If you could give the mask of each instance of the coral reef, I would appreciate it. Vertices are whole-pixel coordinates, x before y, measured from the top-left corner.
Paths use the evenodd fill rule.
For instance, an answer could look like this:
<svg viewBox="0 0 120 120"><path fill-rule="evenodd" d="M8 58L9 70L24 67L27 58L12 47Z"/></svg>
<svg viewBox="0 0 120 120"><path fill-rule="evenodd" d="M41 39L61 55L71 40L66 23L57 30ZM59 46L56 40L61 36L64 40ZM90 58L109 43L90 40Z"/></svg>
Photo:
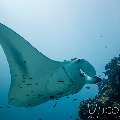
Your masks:
<svg viewBox="0 0 120 120"><path fill-rule="evenodd" d="M104 73L106 77L107 75L107 79L105 78L103 78L101 82L100 82L98 86L99 86L99 92L97 96L93 99L89 99L81 102L80 105L79 115L80 119L85 120L110 120L108 119L115 120L120 120L120 54L118 57L114 57L108 64L107 63L105 67L105 71Z"/></svg>

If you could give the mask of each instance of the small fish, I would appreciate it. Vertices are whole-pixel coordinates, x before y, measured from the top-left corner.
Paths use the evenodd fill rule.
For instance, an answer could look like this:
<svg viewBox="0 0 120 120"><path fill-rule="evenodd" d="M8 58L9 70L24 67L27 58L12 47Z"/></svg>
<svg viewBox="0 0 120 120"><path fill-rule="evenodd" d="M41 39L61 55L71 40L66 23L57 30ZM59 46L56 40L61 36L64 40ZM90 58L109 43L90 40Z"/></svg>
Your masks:
<svg viewBox="0 0 120 120"><path fill-rule="evenodd" d="M60 92L55 95L63 95L63 92Z"/></svg>
<svg viewBox="0 0 120 120"><path fill-rule="evenodd" d="M40 97L44 96L45 95L39 94L37 95Z"/></svg>
<svg viewBox="0 0 120 120"><path fill-rule="evenodd" d="M14 76L17 77L19 75L15 74Z"/></svg>
<svg viewBox="0 0 120 120"><path fill-rule="evenodd" d="M7 106L7 108L11 108L11 106Z"/></svg>
<svg viewBox="0 0 120 120"><path fill-rule="evenodd" d="M32 77L29 77L29 79L32 79Z"/></svg>
<svg viewBox="0 0 120 120"><path fill-rule="evenodd" d="M78 58L72 58L71 61L73 61L77 59Z"/></svg>
<svg viewBox="0 0 120 120"><path fill-rule="evenodd" d="M28 94L26 94L26 96L31 96Z"/></svg>
<svg viewBox="0 0 120 120"><path fill-rule="evenodd" d="M26 63L25 59L23 62Z"/></svg>
<svg viewBox="0 0 120 120"><path fill-rule="evenodd" d="M24 83L25 83L25 80L21 81Z"/></svg>
<svg viewBox="0 0 120 120"><path fill-rule="evenodd" d="M66 98L70 98L68 95Z"/></svg>
<svg viewBox="0 0 120 120"><path fill-rule="evenodd" d="M70 115L70 119L72 119L72 115Z"/></svg>
<svg viewBox="0 0 120 120"><path fill-rule="evenodd" d="M33 105L29 103L25 106L27 107L31 107Z"/></svg>
<svg viewBox="0 0 120 120"><path fill-rule="evenodd" d="M0 109L4 107L2 106L0 106Z"/></svg>
<svg viewBox="0 0 120 120"><path fill-rule="evenodd" d="M87 89L90 89L90 87L88 86L84 87Z"/></svg>
<svg viewBox="0 0 120 120"><path fill-rule="evenodd" d="M54 96L50 96L50 99L54 99L55 97Z"/></svg>
<svg viewBox="0 0 120 120"><path fill-rule="evenodd" d="M101 38L103 38L103 35L101 34L98 36Z"/></svg>
<svg viewBox="0 0 120 120"><path fill-rule="evenodd" d="M54 109L58 103L55 103L53 106Z"/></svg>
<svg viewBox="0 0 120 120"><path fill-rule="evenodd" d="M26 83L28 84L24 84L27 85L33 85L30 83Z"/></svg>
<svg viewBox="0 0 120 120"><path fill-rule="evenodd" d="M39 85L39 83L35 83L35 85Z"/></svg>
<svg viewBox="0 0 120 120"><path fill-rule="evenodd" d="M19 88L23 88L21 85Z"/></svg>
<svg viewBox="0 0 120 120"><path fill-rule="evenodd" d="M107 44L106 46L105 44L105 48L108 48Z"/></svg>
<svg viewBox="0 0 120 120"><path fill-rule="evenodd" d="M56 81L59 82L65 82L62 80L58 80L60 81Z"/></svg>
<svg viewBox="0 0 120 120"><path fill-rule="evenodd" d="M42 118L38 118L38 120L42 120Z"/></svg>
<svg viewBox="0 0 120 120"><path fill-rule="evenodd" d="M78 93L78 90L74 92L74 94Z"/></svg>
<svg viewBox="0 0 120 120"><path fill-rule="evenodd" d="M78 99L74 98L73 101L76 101Z"/></svg>
<svg viewBox="0 0 120 120"><path fill-rule="evenodd" d="M34 93L33 89L32 91L31 89L31 93Z"/></svg>

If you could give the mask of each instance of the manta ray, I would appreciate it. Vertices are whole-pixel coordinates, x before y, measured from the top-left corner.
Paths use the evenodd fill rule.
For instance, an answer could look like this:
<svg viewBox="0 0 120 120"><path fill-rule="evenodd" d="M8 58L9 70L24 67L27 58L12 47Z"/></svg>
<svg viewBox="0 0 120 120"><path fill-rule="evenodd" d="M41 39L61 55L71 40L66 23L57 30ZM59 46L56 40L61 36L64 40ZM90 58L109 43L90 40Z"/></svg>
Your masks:
<svg viewBox="0 0 120 120"><path fill-rule="evenodd" d="M27 41L22 37L12 30L6 26L0 23L0 44L6 56L9 65L11 78L11 82L8 94L8 103L11 105L19 107L29 107L36 106L45 102L52 99L57 99L68 95L77 93L82 89L85 84L94 84L98 82L98 78L96 76L96 72L94 68L87 60L75 58L67 61L56 61L51 59L44 55L35 48Z"/></svg>

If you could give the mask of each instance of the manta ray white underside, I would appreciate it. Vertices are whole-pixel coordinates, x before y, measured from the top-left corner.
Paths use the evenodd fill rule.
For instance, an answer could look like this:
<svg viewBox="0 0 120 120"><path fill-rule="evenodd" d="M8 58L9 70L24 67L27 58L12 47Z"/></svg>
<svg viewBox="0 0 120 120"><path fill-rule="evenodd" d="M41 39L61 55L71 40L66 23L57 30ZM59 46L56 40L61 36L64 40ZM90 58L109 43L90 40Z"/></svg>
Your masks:
<svg viewBox="0 0 120 120"><path fill-rule="evenodd" d="M71 66L72 65L74 60L65 62L53 61L55 60L50 59L41 53L22 37L9 28L2 24L0 24L0 44L2 47L6 56L9 65L11 77L11 83L9 92L8 97L9 104L11 104L17 106L24 106L22 107L29 106L33 106L38 105L47 101L51 99L63 97L63 96L73 94L77 92L82 88L85 83L85 79L82 75L78 77L78 68L85 72L85 73L91 77L95 76L96 72L92 65L85 60L84 59L75 61L75 65ZM79 65L76 64L79 63Z"/></svg>

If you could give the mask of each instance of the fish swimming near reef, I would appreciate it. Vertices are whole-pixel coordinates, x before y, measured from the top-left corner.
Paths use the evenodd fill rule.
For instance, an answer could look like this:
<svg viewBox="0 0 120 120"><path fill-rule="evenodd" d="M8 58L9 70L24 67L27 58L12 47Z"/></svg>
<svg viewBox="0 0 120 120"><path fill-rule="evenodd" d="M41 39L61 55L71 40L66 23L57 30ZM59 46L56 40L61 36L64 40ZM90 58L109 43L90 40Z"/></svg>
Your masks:
<svg viewBox="0 0 120 120"><path fill-rule="evenodd" d="M2 24L0 24L0 44L2 47L7 59L9 65L11 77L11 83L8 95L8 100L9 104L20 107L29 107L38 105L47 101L51 99L56 99L72 94L74 94L80 91L83 86L87 83L93 84L97 82L97 80L95 76L96 72L94 68L89 62L84 59L78 59L76 58L69 61L64 61L62 62L53 60L44 55L35 48L27 41L25 39L9 28Z"/></svg>

